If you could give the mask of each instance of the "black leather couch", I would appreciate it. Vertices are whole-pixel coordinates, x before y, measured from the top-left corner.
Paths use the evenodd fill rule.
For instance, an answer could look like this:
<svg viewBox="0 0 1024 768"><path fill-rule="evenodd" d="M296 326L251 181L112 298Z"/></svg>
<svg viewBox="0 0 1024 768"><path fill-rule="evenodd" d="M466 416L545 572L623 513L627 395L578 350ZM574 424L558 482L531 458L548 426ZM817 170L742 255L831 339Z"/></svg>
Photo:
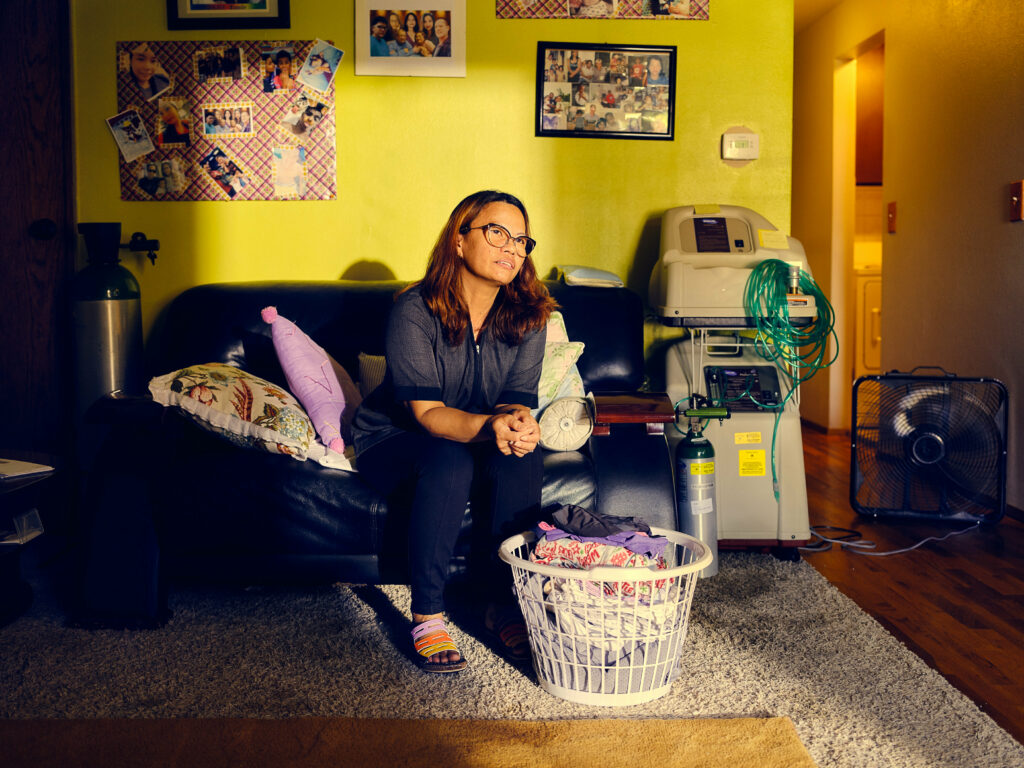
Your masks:
<svg viewBox="0 0 1024 768"><path fill-rule="evenodd" d="M404 583L403 558L391 549L404 539L401 522L358 475L277 454L241 449L203 431L172 408L164 408L145 397L113 395L96 404L90 418L105 425L106 440L96 456L85 501L81 587L74 618L83 623L113 626L153 626L165 618L167 586L180 580L225 583ZM571 286L552 281L547 284L561 307L570 339L586 343L578 366L588 392L596 394L599 403L595 433L581 451L545 452L544 504L575 503L610 514L639 515L653 525L676 529L670 460L663 433L667 398L649 400L638 409L627 402L644 384L643 304L629 289ZM295 322L356 378L359 353L383 354L385 319L400 283L340 281L215 284L193 287L176 298L159 318L147 342L147 374L160 375L194 364L225 361L285 387L286 382L259 310L270 305ZM452 569L464 570L471 532L469 509Z"/></svg>

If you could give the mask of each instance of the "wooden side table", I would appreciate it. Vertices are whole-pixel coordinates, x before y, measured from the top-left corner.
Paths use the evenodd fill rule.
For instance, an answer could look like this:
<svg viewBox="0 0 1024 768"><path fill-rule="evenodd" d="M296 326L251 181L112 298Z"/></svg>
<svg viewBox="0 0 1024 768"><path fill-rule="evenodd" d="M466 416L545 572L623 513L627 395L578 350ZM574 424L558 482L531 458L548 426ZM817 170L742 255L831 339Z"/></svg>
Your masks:
<svg viewBox="0 0 1024 768"><path fill-rule="evenodd" d="M21 578L20 559L23 547L43 531L37 512L30 508L30 498L20 491L48 477L54 473L53 467L16 460L0 459L0 628L20 616L31 604L33 598L32 587Z"/></svg>
<svg viewBox="0 0 1024 768"><path fill-rule="evenodd" d="M639 516L650 525L679 531L675 497L671 454L665 435L665 425L675 421L674 407L666 393L631 393L629 394L595 396L595 422L590 448L598 481L597 494L599 507L604 513L625 516ZM614 431L616 439L604 439Z"/></svg>

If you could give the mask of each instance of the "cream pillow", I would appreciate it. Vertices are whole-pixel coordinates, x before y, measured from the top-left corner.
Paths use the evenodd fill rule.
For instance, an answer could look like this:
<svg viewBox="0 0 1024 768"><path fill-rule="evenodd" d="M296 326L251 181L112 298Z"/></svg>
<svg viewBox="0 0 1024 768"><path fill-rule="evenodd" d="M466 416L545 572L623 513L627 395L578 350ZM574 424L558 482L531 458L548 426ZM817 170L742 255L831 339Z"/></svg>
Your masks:
<svg viewBox="0 0 1024 768"><path fill-rule="evenodd" d="M382 355L371 355L362 352L358 354L359 373L359 389L361 394L364 399L383 382L386 370L386 358Z"/></svg>

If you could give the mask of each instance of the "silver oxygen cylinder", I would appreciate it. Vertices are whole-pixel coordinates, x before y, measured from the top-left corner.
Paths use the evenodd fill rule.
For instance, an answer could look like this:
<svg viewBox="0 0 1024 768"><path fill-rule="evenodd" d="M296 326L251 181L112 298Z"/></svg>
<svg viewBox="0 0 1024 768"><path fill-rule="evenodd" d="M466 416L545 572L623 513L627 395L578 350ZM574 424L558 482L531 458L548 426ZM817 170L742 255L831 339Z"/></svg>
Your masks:
<svg viewBox="0 0 1024 768"><path fill-rule="evenodd" d="M75 378L75 417L80 420L91 405L110 392L118 390L136 394L144 391L142 318L141 313L141 294L138 282L131 272L119 264L121 223L79 223L79 231L84 237L88 255L88 264L74 278L71 291Z"/></svg>
<svg viewBox="0 0 1024 768"><path fill-rule="evenodd" d="M715 483L715 455L711 441L691 428L676 447L676 472L677 514L680 531L696 538L709 548L713 559L698 575L702 578L713 576L718 572L717 506Z"/></svg>

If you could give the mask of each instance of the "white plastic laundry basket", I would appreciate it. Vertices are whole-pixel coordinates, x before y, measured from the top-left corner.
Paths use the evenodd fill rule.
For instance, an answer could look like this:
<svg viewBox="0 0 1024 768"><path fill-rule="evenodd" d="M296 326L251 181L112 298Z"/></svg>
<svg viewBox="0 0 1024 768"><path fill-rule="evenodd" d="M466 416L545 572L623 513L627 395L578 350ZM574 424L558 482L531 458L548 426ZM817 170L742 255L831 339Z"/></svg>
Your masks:
<svg viewBox="0 0 1024 768"><path fill-rule="evenodd" d="M534 667L542 687L551 694L578 703L619 707L653 700L665 695L678 674L697 574L710 563L713 554L696 537L655 527L651 532L669 538L664 555L668 568L597 566L585 571L530 562L529 554L536 537L530 531L506 539L499 547L499 556L512 567L516 594L527 625Z"/></svg>

